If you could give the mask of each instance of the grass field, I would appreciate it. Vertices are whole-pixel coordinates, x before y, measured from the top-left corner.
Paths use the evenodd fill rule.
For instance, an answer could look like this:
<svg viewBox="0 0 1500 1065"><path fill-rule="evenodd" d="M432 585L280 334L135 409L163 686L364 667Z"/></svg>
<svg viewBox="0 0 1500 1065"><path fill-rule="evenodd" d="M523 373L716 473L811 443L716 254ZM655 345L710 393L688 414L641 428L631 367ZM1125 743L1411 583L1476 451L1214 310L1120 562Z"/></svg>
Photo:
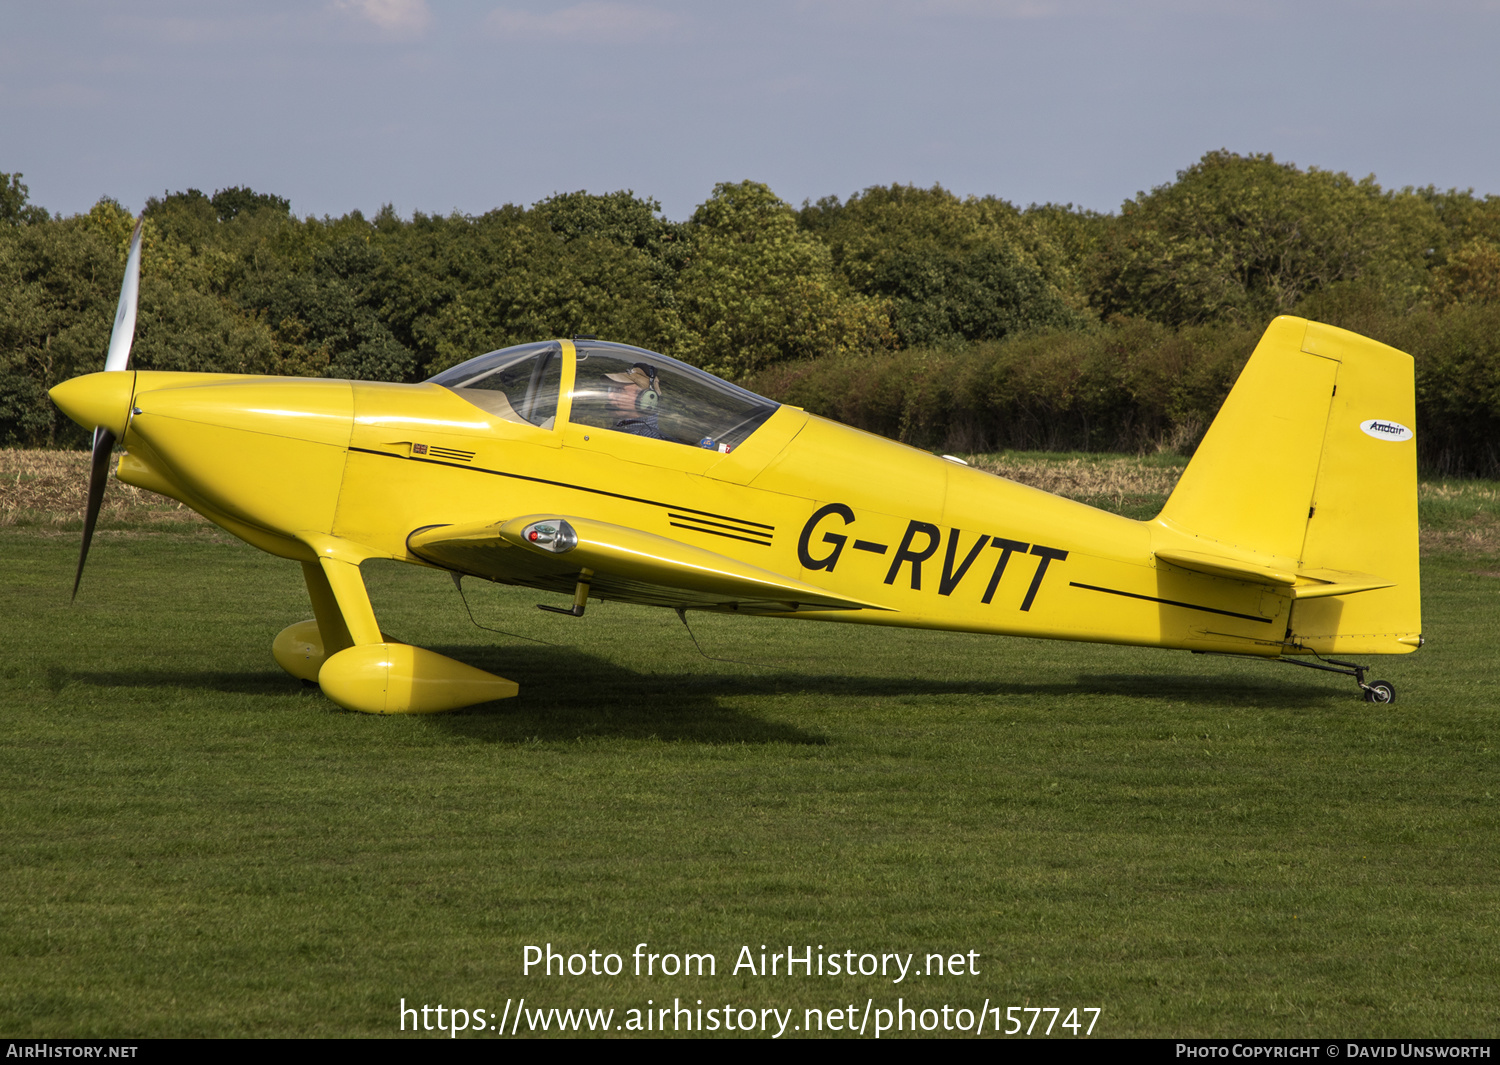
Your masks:
<svg viewBox="0 0 1500 1065"><path fill-rule="evenodd" d="M345 713L280 672L268 652L277 630L309 614L297 566L260 554L169 505L112 496L77 604L67 602L78 539L74 475L59 459L0 451L0 606L12 624L1 669L0 1031L9 1036L398 1035L398 1002L495 1011L525 996L528 1008L615 1008L614 1024L652 1004L792 1010L788 1036L811 1009L872 1008L1100 1007L1095 1036L1491 1036L1500 1024L1500 870L1496 644L1500 639L1500 484L1439 481L1422 486L1425 649L1379 668L1400 692L1394 707L1363 704L1351 681L1294 668L1172 652L690 615L704 658L671 612L593 603L582 622L536 612L537 594L465 582L476 620L540 643L475 629L444 575L391 564L365 567L385 630L519 681L519 699L434 718L377 718ZM1180 462L1004 455L975 461L1137 516L1155 511ZM977 976L763 976L731 972L745 944L758 961L762 946L838 954L976 953ZM623 955L618 977L523 975L523 947L550 943L558 951ZM643 941L653 953L712 952L717 975L633 977L630 953Z"/></svg>

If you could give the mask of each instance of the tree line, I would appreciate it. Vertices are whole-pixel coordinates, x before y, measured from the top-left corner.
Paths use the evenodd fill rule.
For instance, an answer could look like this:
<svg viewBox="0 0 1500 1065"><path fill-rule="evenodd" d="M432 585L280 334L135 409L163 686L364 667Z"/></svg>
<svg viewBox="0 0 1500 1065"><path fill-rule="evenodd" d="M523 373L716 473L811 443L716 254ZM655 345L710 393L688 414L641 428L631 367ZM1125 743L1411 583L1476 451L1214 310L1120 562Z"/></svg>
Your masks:
<svg viewBox="0 0 1500 1065"><path fill-rule="evenodd" d="M795 207L758 182L721 183L685 222L664 219L656 201L627 192L571 192L478 214L297 217L286 198L242 188L168 193L145 204L145 251L134 365L141 367L415 381L492 348L549 336L591 333L661 351L790 402L926 447L970 448L1192 449L1270 317L1292 312L1358 330L1417 357L1420 453L1427 467L1449 472L1500 474L1500 197L1430 188L1392 190L1344 174L1218 150L1110 214L1051 204L1020 207L994 196L962 198L940 187L880 186ZM0 444L77 447L84 437L45 400L52 384L102 366L133 216L108 198L84 214L62 218L31 202L21 174L0 174Z"/></svg>

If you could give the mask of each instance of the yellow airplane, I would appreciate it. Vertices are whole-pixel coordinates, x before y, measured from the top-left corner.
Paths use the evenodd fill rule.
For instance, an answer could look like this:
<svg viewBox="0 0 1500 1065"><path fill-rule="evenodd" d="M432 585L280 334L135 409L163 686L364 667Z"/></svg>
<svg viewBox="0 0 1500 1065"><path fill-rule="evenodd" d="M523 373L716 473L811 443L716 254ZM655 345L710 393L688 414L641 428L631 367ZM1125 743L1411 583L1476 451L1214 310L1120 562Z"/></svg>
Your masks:
<svg viewBox="0 0 1500 1065"><path fill-rule="evenodd" d="M1174 648L1290 661L1353 676L1370 702L1394 701L1389 682L1365 682L1367 667L1321 656L1407 653L1421 646L1412 358L1345 330L1286 316L1273 320L1157 519L1131 521L779 404L658 353L581 336L494 350L417 384L127 370L140 254L138 226L105 370L58 384L50 396L75 422L95 430L94 469L77 576L81 576L113 448L123 442L118 479L175 498L255 547L301 564L315 619L291 625L274 640L275 660L346 708L375 714L443 711L516 695L516 683L382 634L359 571L366 559L393 559L572 597L548 608L582 617L589 598L694 610Z"/></svg>

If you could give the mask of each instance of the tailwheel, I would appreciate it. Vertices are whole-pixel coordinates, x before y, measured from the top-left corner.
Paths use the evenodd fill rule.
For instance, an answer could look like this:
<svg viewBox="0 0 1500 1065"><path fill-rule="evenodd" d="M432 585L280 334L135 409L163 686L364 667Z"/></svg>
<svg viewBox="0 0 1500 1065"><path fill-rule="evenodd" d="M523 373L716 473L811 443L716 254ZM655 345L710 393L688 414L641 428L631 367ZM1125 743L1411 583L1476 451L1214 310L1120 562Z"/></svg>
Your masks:
<svg viewBox="0 0 1500 1065"><path fill-rule="evenodd" d="M1325 659L1317 655L1318 662L1308 662L1289 657L1282 657L1277 660L1289 664L1339 674L1353 678L1361 691L1365 702L1380 704L1391 704L1395 702L1396 696L1394 685L1387 681L1379 680L1366 683L1365 679L1370 667L1334 659Z"/></svg>

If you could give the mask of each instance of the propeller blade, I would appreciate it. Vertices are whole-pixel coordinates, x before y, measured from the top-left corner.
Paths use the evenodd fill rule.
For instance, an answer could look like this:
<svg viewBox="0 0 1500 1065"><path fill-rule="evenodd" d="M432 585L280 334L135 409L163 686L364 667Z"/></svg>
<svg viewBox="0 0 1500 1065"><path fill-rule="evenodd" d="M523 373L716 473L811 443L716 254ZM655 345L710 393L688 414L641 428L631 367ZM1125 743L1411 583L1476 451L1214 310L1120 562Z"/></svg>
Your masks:
<svg viewBox="0 0 1500 1065"><path fill-rule="evenodd" d="M102 504L102 500L108 477L109 464L116 439L109 429L100 427L95 429L87 504L82 542L72 595L72 600L76 598L94 530Z"/></svg>
<svg viewBox="0 0 1500 1065"><path fill-rule="evenodd" d="M138 221L133 233L104 369L110 371L127 369L135 330L138 299L143 218Z"/></svg>
<svg viewBox="0 0 1500 1065"><path fill-rule="evenodd" d="M136 326L143 219L137 221L132 237L104 369L108 371L121 371L127 369ZM108 477L109 465L116 438L112 430L98 425L94 432L90 477L82 540L72 595L75 601L100 510Z"/></svg>

